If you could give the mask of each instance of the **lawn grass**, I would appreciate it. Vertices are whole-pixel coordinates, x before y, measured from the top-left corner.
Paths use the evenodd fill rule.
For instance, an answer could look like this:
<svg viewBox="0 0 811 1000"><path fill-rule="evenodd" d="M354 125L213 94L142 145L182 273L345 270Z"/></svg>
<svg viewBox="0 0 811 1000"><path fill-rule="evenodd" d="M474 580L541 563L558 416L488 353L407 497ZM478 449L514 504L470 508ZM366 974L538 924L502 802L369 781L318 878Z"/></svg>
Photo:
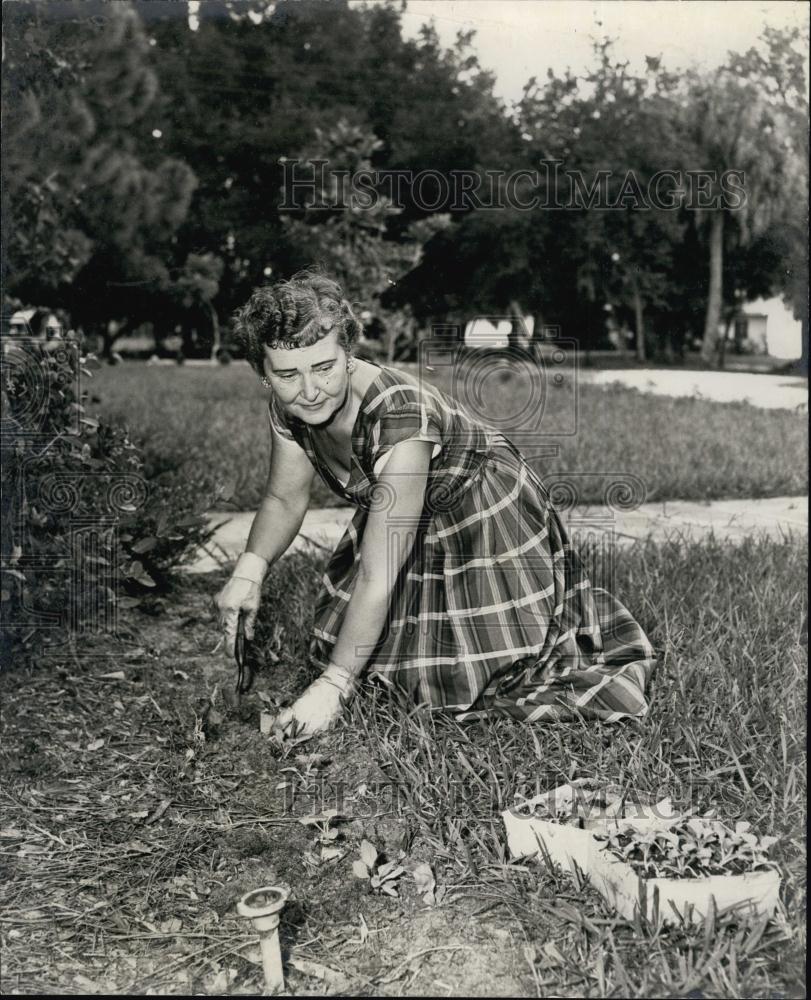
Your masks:
<svg viewBox="0 0 811 1000"><path fill-rule="evenodd" d="M551 482L558 475L574 476L580 502L601 502L607 484L630 474L640 480L647 500L701 500L806 494L807 421L804 416L786 410L760 410L745 403L733 404L650 396L628 389L580 385L577 418L573 419L573 385L569 374L560 387L549 381L541 424L525 423L528 434L516 441L537 470ZM204 493L220 483L236 482L235 500L237 509L255 509L261 497L268 469L269 432L263 407L267 392L244 363L225 367L149 366L134 362L100 369L88 387L97 400L90 410L128 425L147 450L149 479L178 476L192 477ZM475 413L487 414L509 436L517 429L500 421L511 412L518 412L530 389L522 375L483 377L477 368L471 380L453 379L439 370L426 378L456 394ZM313 507L341 505L343 501L317 478L311 501Z"/></svg>
<svg viewBox="0 0 811 1000"><path fill-rule="evenodd" d="M3 674L2 894L4 907L3 992L257 993L262 973L244 952L252 936L234 914L233 903L243 891L280 880L294 890L281 924L290 990L355 995L520 995L590 997L798 997L804 994L805 890L805 648L800 644L807 566L806 539L759 539L732 545L710 540L635 544L602 563L606 582L637 617L659 652L649 715L641 724L529 726L501 719L460 726L446 717L407 711L368 684L334 733L279 755L258 732L258 711L300 691L312 674L304 654L323 560L297 553L274 566L264 592L258 645L279 662L262 673L239 709L223 697L236 672L213 650L217 637L209 602L221 578L188 579L162 616L127 611L120 645L98 637L75 658L30 675ZM730 818L749 820L758 832L780 835L774 852L783 881L778 915L754 927L723 917L705 928L656 930L620 920L582 880L508 857L499 812L521 794L575 777L597 777ZM426 907L407 876L396 900L379 895L350 871L363 836L406 865L428 861L446 892L440 906ZM313 863L314 831L291 818L338 804L345 815L337 842L348 854L336 863Z"/></svg>

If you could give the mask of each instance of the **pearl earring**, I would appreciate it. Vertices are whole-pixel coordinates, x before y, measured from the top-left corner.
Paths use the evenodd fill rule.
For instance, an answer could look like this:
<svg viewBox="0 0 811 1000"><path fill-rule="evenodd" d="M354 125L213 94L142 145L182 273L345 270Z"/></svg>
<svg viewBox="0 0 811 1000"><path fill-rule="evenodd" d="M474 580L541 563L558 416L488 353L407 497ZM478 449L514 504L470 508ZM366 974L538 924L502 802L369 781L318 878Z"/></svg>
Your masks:
<svg viewBox="0 0 811 1000"><path fill-rule="evenodd" d="M356 361L354 357L350 357L348 361L346 366L348 373L354 372L356 365Z"/></svg>
<svg viewBox="0 0 811 1000"><path fill-rule="evenodd" d="M261 380L262 384L264 387L269 389L271 388L271 384L266 376L263 376Z"/></svg>

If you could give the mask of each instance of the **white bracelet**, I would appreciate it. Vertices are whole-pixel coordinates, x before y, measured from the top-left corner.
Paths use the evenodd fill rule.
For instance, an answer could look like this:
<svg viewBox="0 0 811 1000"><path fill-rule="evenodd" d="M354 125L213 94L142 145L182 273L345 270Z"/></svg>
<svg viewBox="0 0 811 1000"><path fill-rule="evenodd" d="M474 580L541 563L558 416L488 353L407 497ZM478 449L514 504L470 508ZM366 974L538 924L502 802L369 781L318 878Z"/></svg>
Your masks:
<svg viewBox="0 0 811 1000"><path fill-rule="evenodd" d="M358 677L355 672L330 660L327 667L320 679L324 679L340 687L350 690L354 689L358 683Z"/></svg>
<svg viewBox="0 0 811 1000"><path fill-rule="evenodd" d="M247 552L243 552L239 557L232 573L232 577L242 578L261 585L269 569L269 562L262 557L254 553Z"/></svg>

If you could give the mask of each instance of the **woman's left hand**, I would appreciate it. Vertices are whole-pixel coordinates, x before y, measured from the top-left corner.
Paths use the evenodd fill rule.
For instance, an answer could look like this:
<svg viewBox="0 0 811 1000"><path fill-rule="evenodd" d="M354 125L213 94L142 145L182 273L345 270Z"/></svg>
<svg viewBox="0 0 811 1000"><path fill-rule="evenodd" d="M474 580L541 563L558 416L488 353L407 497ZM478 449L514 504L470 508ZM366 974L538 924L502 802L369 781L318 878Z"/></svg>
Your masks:
<svg viewBox="0 0 811 1000"><path fill-rule="evenodd" d="M272 726L272 735L280 741L286 738L305 739L327 730L340 716L344 707L351 699L354 692L354 684L343 676L335 674L331 666L323 675L315 680L292 706L280 712Z"/></svg>

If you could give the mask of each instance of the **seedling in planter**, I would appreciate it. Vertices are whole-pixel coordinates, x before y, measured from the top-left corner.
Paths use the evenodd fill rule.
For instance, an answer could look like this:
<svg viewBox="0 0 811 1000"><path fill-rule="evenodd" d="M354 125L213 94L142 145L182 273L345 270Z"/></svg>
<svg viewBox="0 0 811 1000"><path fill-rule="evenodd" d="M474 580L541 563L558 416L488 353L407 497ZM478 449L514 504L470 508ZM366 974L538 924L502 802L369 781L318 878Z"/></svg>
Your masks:
<svg viewBox="0 0 811 1000"><path fill-rule="evenodd" d="M396 861L390 861L378 866L379 853L376 847L367 840L362 840L360 847L360 859L353 861L353 873L357 878L369 879L372 889L386 894L393 897L398 897L397 880L405 873L405 869Z"/></svg>
<svg viewBox="0 0 811 1000"><path fill-rule="evenodd" d="M659 826L659 820L674 818L671 801L666 798L652 806L628 799L620 789L593 779L578 779L519 803L502 813L507 833L509 849L513 857L527 857L539 854L549 863L559 864L570 871L576 866L583 871L587 869L593 845L593 833L613 828L619 817L630 814L635 819L647 819Z"/></svg>
<svg viewBox="0 0 811 1000"><path fill-rule="evenodd" d="M616 856L629 864L642 878L699 878L715 875L737 875L775 865L766 855L778 838L770 836L759 837L750 831L750 823L737 822L734 830L719 820L706 817L690 817L676 822L664 829L638 830L629 825L623 825L605 835L606 847Z"/></svg>

